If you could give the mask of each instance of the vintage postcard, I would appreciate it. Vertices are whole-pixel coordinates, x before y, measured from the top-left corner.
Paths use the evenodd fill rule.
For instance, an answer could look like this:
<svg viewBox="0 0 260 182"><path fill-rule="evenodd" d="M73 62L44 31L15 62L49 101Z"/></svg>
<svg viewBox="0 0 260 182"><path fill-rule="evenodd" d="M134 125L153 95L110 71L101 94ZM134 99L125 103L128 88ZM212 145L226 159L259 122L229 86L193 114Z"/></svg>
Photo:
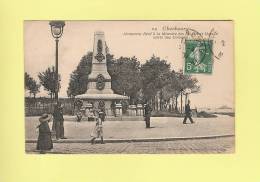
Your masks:
<svg viewBox="0 0 260 182"><path fill-rule="evenodd" d="M84 21L24 21L24 53L25 71L24 75L25 83L25 149L27 154L122 154L171 154L180 153L184 154L201 153L235 153L235 116L234 93L234 21Z"/></svg>

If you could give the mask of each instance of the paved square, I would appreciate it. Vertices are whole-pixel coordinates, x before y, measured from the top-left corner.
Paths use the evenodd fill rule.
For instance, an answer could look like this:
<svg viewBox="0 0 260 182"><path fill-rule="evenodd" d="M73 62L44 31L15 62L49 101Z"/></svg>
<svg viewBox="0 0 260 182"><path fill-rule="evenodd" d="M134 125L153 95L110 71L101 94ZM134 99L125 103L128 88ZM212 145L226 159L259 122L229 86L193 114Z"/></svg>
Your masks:
<svg viewBox="0 0 260 182"><path fill-rule="evenodd" d="M226 115L218 115L218 118L194 118L196 124L182 124L183 118L167 117L155 117L151 118L151 124L152 128L146 130L144 121L108 121L104 122L104 140L131 139L146 139L157 138L178 137L182 137L185 139L170 141L163 140L155 142L154 141L146 142L141 141L135 142L127 142L111 143L109 142L103 145L98 143L95 146L88 143L90 139L90 134L96 122L86 122L65 121L65 133L69 140L75 140L80 139L84 142L68 143L54 143L54 149L47 153L70 154L68 153L85 154L89 153L100 154L118 154L122 153L137 154L181 153L233 153L235 149L235 137L234 118ZM26 140L36 140L38 135L36 131L36 127L38 124L38 117L26 117ZM27 153L39 153L36 150L36 143L26 143L26 147L25 149ZM222 136L225 135L231 135L228 137L222 137L202 139L191 139L200 136L212 136L214 135ZM49 123L51 128L52 123Z"/></svg>
<svg viewBox="0 0 260 182"><path fill-rule="evenodd" d="M147 129L145 127L145 121L105 121L103 124L104 135L104 139L124 139L147 138L153 138L176 137L186 137L220 135L234 135L235 131L234 126L234 118L226 115L218 115L218 118L194 118L196 124L188 124L184 125L182 122L183 118L169 117L151 117L151 127L153 128ZM85 121L81 122L70 121L66 121L66 115L65 118L65 135L70 139L90 139L90 135L95 125L95 122L89 122ZM36 128L39 123L38 121L38 117L26 117L25 125L26 129L26 139L37 139L38 134L36 132ZM49 123L50 127L52 126L52 123Z"/></svg>

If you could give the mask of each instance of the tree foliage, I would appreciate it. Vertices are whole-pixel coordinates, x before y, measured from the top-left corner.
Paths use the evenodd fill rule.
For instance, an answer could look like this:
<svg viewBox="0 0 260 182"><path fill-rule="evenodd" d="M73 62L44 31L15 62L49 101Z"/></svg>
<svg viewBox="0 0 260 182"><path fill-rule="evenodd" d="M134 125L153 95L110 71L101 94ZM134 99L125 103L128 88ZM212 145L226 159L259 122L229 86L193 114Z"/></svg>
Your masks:
<svg viewBox="0 0 260 182"><path fill-rule="evenodd" d="M143 64L141 65L139 61L136 57L119 57L118 59L114 59L114 56L108 53L107 53L106 57L107 61L107 66L108 72L111 77L111 86L115 93L129 96L131 104L143 103L145 102L154 101L155 97L160 97L161 103L167 102L171 99L175 99L175 107L177 110L177 98L185 93L185 90L190 89L192 93L198 92L200 88L198 84L198 80L190 75L185 75L181 69L177 73L172 69L170 64L165 60L159 57L153 56ZM67 92L70 97L85 93L87 89L88 80L88 76L91 72L91 66L93 54L94 53L90 52L81 58L80 62L76 69L72 72L69 85ZM185 96L187 97L187 93Z"/></svg>
<svg viewBox="0 0 260 182"><path fill-rule="evenodd" d="M166 85L161 89L162 95L161 94L162 98L161 99L165 101L167 101L171 98L175 97L179 94L180 90L179 86L178 85L178 80L176 76L176 73L173 71L171 71L168 75L168 81Z"/></svg>
<svg viewBox="0 0 260 182"><path fill-rule="evenodd" d="M38 83L26 72L25 73L25 77L24 75L25 81L25 89L29 91L30 95L33 94L34 98L37 96L35 95L41 91L39 91L40 87L40 84L36 84Z"/></svg>
<svg viewBox="0 0 260 182"><path fill-rule="evenodd" d="M70 78L69 86L67 90L67 94L69 97L73 97L77 95L83 94L86 92L87 88L88 80L88 76L91 72L91 66L93 54L92 52L88 52L87 54L82 57L76 69L71 73Z"/></svg>
<svg viewBox="0 0 260 182"><path fill-rule="evenodd" d="M109 71L111 76L112 82L112 89L117 93L122 95L126 95L130 97L130 101L131 103L135 103L136 102L137 92L141 89L140 68L140 62L134 57L131 58L127 57L120 57L120 58L113 61L112 64L109 64Z"/></svg>
<svg viewBox="0 0 260 182"><path fill-rule="evenodd" d="M56 78L56 74L54 66L51 67L49 67L44 71L39 73L38 76L39 79L41 84L44 88L44 90L48 91L50 96L51 96L52 99L54 95L56 90L56 88L58 92L60 88L60 75L58 75L58 83L57 85Z"/></svg>
<svg viewBox="0 0 260 182"><path fill-rule="evenodd" d="M146 61L146 63L141 66L141 73L142 83L144 95L146 100L149 100L156 95L158 91L162 89L169 81L170 68L170 64L167 63L166 60L162 60L158 57L156 57L153 55L150 59Z"/></svg>
<svg viewBox="0 0 260 182"><path fill-rule="evenodd" d="M177 99L180 94L181 98L181 112L183 104L182 106L183 101L182 100L182 96L185 95L185 104L187 100L187 96L192 93L196 93L200 91L200 85L199 87L197 78L190 76L192 75L187 74L183 74L183 70L178 70L180 71L176 73L176 77L177 81L176 86L177 90L178 90L176 94L176 102L175 107L177 110ZM188 90L192 91L189 93L186 91Z"/></svg>
<svg viewBox="0 0 260 182"><path fill-rule="evenodd" d="M128 95L132 101L135 102L136 94L141 87L140 72L140 62L134 57L130 58L126 57L121 57L118 59L114 59L113 55L107 53L106 57L107 61L107 68L112 80L111 86L115 93ZM76 69L72 72L67 93L69 97L73 97L77 95L84 94L87 89L88 80L88 76L91 72L91 66L93 54L94 53L90 52L88 54L82 57L79 64Z"/></svg>

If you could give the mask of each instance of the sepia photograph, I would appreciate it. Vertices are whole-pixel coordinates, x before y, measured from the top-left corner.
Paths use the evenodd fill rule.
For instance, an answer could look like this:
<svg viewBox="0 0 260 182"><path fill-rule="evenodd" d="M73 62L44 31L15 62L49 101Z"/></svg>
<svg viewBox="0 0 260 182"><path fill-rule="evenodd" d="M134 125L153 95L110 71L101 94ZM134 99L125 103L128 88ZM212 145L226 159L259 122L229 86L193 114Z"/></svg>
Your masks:
<svg viewBox="0 0 260 182"><path fill-rule="evenodd" d="M117 20L105 21L37 20L33 21L24 21L24 62L25 142L25 153L30 154L218 154L235 153L235 126L234 33L234 22L225 20L203 21L144 21L140 20L122 21Z"/></svg>

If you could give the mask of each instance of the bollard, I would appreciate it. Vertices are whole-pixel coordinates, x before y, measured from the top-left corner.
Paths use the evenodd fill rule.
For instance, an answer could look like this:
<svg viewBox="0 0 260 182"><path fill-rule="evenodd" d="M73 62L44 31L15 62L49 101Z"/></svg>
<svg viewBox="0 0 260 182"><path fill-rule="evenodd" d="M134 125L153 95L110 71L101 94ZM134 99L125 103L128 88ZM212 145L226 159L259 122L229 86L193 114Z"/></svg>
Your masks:
<svg viewBox="0 0 260 182"><path fill-rule="evenodd" d="M142 104L137 104L137 116L143 116L143 108Z"/></svg>
<svg viewBox="0 0 260 182"><path fill-rule="evenodd" d="M130 116L136 116L137 115L136 110L136 105L129 105L129 108L128 106Z"/></svg>
<svg viewBox="0 0 260 182"><path fill-rule="evenodd" d="M122 104L118 103L120 104L116 104L115 106L116 110L116 117L122 116Z"/></svg>

